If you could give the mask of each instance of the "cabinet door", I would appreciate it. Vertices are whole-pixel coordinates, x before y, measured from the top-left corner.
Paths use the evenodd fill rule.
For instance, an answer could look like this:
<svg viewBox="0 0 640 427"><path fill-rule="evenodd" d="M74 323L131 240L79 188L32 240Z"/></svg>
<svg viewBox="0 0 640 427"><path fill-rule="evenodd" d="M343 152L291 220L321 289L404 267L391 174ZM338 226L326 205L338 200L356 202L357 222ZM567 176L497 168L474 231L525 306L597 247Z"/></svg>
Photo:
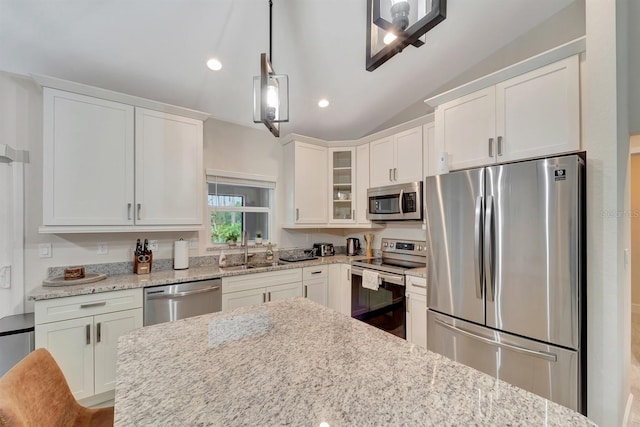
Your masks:
<svg viewBox="0 0 640 427"><path fill-rule="evenodd" d="M355 183L356 179L355 148L332 148L328 150L329 156L329 175L330 183L329 188L330 218L330 222L335 223L355 223L355 211L354 202L356 190Z"/></svg>
<svg viewBox="0 0 640 427"><path fill-rule="evenodd" d="M35 346L39 348L44 347L51 353L64 374L67 382L75 398L82 399L94 395L94 348L93 317L80 318L38 325L35 328Z"/></svg>
<svg viewBox="0 0 640 427"><path fill-rule="evenodd" d="M351 316L351 266L348 264L333 264L329 266L328 289L328 307L348 316Z"/></svg>
<svg viewBox="0 0 640 427"><path fill-rule="evenodd" d="M496 85L496 131L499 139L498 161L502 162L578 150L580 147L579 62L577 55L546 66Z"/></svg>
<svg viewBox="0 0 640 427"><path fill-rule="evenodd" d="M295 142L294 188L295 208L294 221L299 224L312 223L328 223L328 180L327 173L328 169L327 152L327 148L310 144Z"/></svg>
<svg viewBox="0 0 640 427"><path fill-rule="evenodd" d="M423 169L423 143L422 126L413 128L395 135L395 164L393 172L394 183L404 183L424 180Z"/></svg>
<svg viewBox="0 0 640 427"><path fill-rule="evenodd" d="M295 297L302 296L302 286L301 282L296 282L294 283L289 283L280 285L272 286L266 288L267 296L267 301L275 301L283 299Z"/></svg>
<svg viewBox="0 0 640 427"><path fill-rule="evenodd" d="M425 348L427 347L427 313L426 296L415 293L406 293L406 313L407 311L406 319L407 323L406 327L407 333L407 341Z"/></svg>
<svg viewBox="0 0 640 427"><path fill-rule="evenodd" d="M254 289L228 293L222 295L222 310L225 311L241 307L252 305L261 304L266 301L266 294L264 288L257 289Z"/></svg>
<svg viewBox="0 0 640 427"><path fill-rule="evenodd" d="M393 136L379 140L370 143L370 186L374 187L392 184L393 182L393 169L395 165L394 154L394 143Z"/></svg>
<svg viewBox="0 0 640 427"><path fill-rule="evenodd" d="M45 88L43 95L43 225L133 225L134 126L133 107L118 103L76 94Z"/></svg>
<svg viewBox="0 0 640 427"><path fill-rule="evenodd" d="M327 296L328 288L328 282L326 277L324 278L305 281L303 285L303 296L315 302L324 306L328 306L328 294Z"/></svg>
<svg viewBox="0 0 640 427"><path fill-rule="evenodd" d="M437 166L438 152L436 152L435 141L435 127L434 123L430 123L423 126L423 170L425 177L436 175L438 170Z"/></svg>
<svg viewBox="0 0 640 427"><path fill-rule="evenodd" d="M436 147L437 153L448 152L449 168L453 170L494 163L496 150L495 131L495 88L492 86L438 106L435 112L435 125Z"/></svg>
<svg viewBox="0 0 640 427"><path fill-rule="evenodd" d="M94 358L95 364L95 394L97 394L115 389L116 379L117 349L117 338L132 330L143 326L143 319L142 308L129 310L94 316L95 343L94 348L95 354Z"/></svg>
<svg viewBox="0 0 640 427"><path fill-rule="evenodd" d="M367 190L370 185L370 171L369 167L370 157L370 147L368 143L357 147L356 150L356 195L355 199L356 221L359 224L370 224L366 217L368 207Z"/></svg>
<svg viewBox="0 0 640 427"><path fill-rule="evenodd" d="M135 212L136 224L141 225L202 225L204 176L203 163L203 126L201 121L151 110L136 108L135 178L136 200Z"/></svg>

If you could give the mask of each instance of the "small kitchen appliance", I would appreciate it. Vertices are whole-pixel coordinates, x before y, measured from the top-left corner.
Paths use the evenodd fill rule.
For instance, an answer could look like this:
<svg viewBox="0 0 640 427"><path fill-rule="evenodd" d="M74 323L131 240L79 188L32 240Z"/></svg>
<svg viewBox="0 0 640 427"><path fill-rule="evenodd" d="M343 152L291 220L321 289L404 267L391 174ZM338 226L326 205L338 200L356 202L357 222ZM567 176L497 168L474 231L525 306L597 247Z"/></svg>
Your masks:
<svg viewBox="0 0 640 427"><path fill-rule="evenodd" d="M380 187L370 188L367 191L367 212L366 216L368 220L384 222L389 221L422 221L423 217L423 182L411 182L409 183L397 184Z"/></svg>
<svg viewBox="0 0 640 427"><path fill-rule="evenodd" d="M315 254L322 257L327 256L331 256L335 255L335 252L334 245L330 243L316 243L312 246L316 250Z"/></svg>
<svg viewBox="0 0 640 427"><path fill-rule="evenodd" d="M347 238L347 245L346 247L347 255L350 256L358 255L358 252L360 248L360 243L358 238Z"/></svg>

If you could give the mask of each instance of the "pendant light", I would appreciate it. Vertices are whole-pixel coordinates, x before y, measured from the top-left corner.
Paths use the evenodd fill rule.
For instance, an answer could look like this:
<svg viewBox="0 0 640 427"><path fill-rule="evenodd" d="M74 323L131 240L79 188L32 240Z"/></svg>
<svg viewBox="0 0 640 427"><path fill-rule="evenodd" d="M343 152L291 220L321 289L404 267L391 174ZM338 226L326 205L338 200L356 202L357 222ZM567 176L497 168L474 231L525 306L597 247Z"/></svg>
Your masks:
<svg viewBox="0 0 640 427"><path fill-rule="evenodd" d="M261 52L260 61L261 75L253 77L254 110L253 119L254 123L264 123L266 126L275 137L279 137L280 132L279 123L289 121L288 89L289 90L288 76L283 74L276 74L271 63L273 59L272 52L272 9L273 5L272 0L269 0L269 55Z"/></svg>
<svg viewBox="0 0 640 427"><path fill-rule="evenodd" d="M446 0L367 0L367 41L366 46L367 50L366 67L367 71L373 71L409 45L416 47L422 46L425 41L424 34L430 30L446 18Z"/></svg>

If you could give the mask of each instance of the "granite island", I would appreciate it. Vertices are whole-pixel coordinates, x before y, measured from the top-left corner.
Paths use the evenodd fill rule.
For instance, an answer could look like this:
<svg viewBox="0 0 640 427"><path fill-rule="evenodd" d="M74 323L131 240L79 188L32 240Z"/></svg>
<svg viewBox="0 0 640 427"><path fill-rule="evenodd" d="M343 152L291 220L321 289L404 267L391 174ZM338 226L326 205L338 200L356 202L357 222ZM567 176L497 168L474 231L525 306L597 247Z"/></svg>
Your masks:
<svg viewBox="0 0 640 427"><path fill-rule="evenodd" d="M210 426L265 425L327 426L400 425L448 426L484 425L593 426L592 422L574 411L409 343L401 339L303 298L297 298L140 328L119 338L115 414L115 426Z"/></svg>

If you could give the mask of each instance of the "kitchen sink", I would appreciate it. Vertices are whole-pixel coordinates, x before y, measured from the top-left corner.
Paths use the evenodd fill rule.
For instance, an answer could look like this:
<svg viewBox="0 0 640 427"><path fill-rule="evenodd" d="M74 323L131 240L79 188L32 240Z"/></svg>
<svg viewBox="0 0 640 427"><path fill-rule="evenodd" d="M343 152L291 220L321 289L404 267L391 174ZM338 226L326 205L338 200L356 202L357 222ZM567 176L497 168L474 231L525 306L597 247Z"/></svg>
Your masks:
<svg viewBox="0 0 640 427"><path fill-rule="evenodd" d="M244 265L240 265L224 267L219 267L223 271L234 271L251 270L255 269L271 267L281 265L285 265L285 263L279 262L268 262L266 263L255 263Z"/></svg>

